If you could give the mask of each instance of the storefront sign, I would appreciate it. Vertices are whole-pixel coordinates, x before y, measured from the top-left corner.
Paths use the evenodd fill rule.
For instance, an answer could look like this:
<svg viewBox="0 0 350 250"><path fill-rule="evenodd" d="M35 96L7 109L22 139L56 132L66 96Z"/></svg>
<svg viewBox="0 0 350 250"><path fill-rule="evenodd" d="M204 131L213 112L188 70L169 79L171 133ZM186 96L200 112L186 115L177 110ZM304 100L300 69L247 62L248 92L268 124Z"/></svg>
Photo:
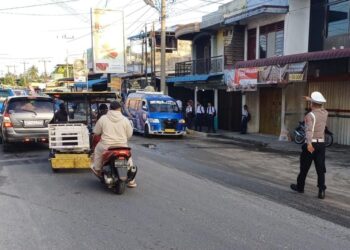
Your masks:
<svg viewBox="0 0 350 250"><path fill-rule="evenodd" d="M258 75L258 68L243 68L239 69L235 69L234 72L234 78L233 90L236 91L256 91L257 89Z"/></svg>
<svg viewBox="0 0 350 250"><path fill-rule="evenodd" d="M249 91L249 87L250 88L255 87L255 90L257 84L286 84L290 82L303 82L307 80L307 71L308 65L307 62L295 63L283 65L274 65L258 67L246 68L235 69L234 80L234 88L237 88L237 84L242 89L248 89L244 91ZM231 86L227 83L229 88Z"/></svg>
<svg viewBox="0 0 350 250"><path fill-rule="evenodd" d="M308 63L306 62L303 62L299 63L289 64L288 67L287 71L288 73L288 82L302 82L307 80L307 75Z"/></svg>
<svg viewBox="0 0 350 250"><path fill-rule="evenodd" d="M281 83L285 82L285 79L287 66L283 66L271 65L273 66L269 66L261 67L259 68L259 72L258 83L261 84L274 84Z"/></svg>

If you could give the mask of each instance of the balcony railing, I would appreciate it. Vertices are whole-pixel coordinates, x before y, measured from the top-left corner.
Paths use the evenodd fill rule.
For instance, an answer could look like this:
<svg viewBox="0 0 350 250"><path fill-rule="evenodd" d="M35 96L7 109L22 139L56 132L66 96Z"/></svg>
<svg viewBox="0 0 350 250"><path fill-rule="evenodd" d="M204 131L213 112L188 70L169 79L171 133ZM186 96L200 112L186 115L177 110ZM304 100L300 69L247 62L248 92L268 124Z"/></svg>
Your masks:
<svg viewBox="0 0 350 250"><path fill-rule="evenodd" d="M175 75L178 76L194 75L219 73L223 72L224 67L224 63L223 56L217 56L211 58L205 59L201 59L176 63L175 68Z"/></svg>

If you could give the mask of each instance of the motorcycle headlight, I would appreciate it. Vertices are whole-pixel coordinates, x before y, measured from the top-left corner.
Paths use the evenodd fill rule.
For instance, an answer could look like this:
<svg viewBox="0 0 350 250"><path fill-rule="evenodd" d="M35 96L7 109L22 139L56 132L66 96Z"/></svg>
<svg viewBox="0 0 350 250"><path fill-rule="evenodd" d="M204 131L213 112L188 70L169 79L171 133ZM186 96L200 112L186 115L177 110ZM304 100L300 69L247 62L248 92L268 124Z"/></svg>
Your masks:
<svg viewBox="0 0 350 250"><path fill-rule="evenodd" d="M156 119L150 118L147 120L151 123L160 123L159 119Z"/></svg>
<svg viewBox="0 0 350 250"><path fill-rule="evenodd" d="M180 119L179 122L181 124L185 124L186 123L184 119Z"/></svg>

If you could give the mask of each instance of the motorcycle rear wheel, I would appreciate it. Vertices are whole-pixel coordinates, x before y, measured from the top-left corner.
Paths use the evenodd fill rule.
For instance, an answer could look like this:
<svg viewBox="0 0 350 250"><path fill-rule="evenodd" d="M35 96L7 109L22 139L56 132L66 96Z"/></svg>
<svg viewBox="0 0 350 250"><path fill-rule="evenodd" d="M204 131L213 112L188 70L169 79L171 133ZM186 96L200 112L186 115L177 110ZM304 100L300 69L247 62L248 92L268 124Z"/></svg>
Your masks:
<svg viewBox="0 0 350 250"><path fill-rule="evenodd" d="M332 145L333 143L333 136L330 134L325 133L325 146L328 147Z"/></svg>
<svg viewBox="0 0 350 250"><path fill-rule="evenodd" d="M120 195L124 193L126 188L126 182L122 181L118 181L113 188L113 192L116 194Z"/></svg>
<svg viewBox="0 0 350 250"><path fill-rule="evenodd" d="M297 134L295 134L294 139L295 143L300 144L304 143L305 141L305 137L301 135Z"/></svg>

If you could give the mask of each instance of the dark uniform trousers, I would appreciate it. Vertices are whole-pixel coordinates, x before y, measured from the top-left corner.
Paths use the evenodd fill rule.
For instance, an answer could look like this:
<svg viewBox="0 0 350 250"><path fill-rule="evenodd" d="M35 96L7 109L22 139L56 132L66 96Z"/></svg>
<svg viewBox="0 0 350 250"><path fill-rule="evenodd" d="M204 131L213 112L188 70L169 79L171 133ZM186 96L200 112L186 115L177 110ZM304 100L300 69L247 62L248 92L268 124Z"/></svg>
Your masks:
<svg viewBox="0 0 350 250"><path fill-rule="evenodd" d="M216 132L214 126L214 117L216 117L212 114L208 114L207 119L208 117L208 127L207 132L210 133L208 132L213 131L214 133Z"/></svg>
<svg viewBox="0 0 350 250"><path fill-rule="evenodd" d="M298 189L303 191L304 189L305 184L305 180L312 163L312 161L314 161L317 174L318 178L318 188L322 190L326 190L325 181L325 175L326 171L325 162L325 143L312 143L313 146L315 150L312 154L307 150L307 144L305 143L302 147L302 152L300 156L300 174L298 175L297 182Z"/></svg>
<svg viewBox="0 0 350 250"><path fill-rule="evenodd" d="M199 113L197 113L195 119L195 129L196 131L200 131L200 132L202 131L202 127L203 121L205 114Z"/></svg>

